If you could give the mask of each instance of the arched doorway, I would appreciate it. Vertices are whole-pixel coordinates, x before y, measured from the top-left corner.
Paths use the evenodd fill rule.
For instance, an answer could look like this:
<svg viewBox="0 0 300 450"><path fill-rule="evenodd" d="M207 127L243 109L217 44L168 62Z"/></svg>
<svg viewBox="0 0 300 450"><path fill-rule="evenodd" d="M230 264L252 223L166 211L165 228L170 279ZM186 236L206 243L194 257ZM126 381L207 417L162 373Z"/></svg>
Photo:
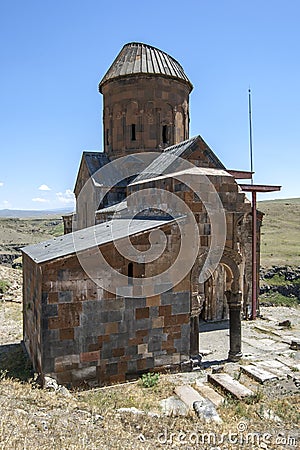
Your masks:
<svg viewBox="0 0 300 450"><path fill-rule="evenodd" d="M199 322L200 318L204 318L204 320L213 321L223 320L229 317L229 348L228 359L232 361L236 361L242 356L241 349L241 303L242 295L239 289L240 283L240 273L238 263L225 252L217 268L204 284L197 284L199 270L199 266L193 268L191 275L191 355L193 356L199 353Z"/></svg>

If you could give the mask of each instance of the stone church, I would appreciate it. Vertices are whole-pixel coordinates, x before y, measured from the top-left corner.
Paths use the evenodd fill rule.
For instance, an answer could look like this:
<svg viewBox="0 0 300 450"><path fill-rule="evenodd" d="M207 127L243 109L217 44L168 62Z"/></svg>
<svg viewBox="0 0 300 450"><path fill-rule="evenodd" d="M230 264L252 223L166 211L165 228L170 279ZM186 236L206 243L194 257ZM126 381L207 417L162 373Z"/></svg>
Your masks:
<svg viewBox="0 0 300 450"><path fill-rule="evenodd" d="M146 372L178 368L199 353L199 320L216 321L229 318L229 359L236 362L241 356L241 317L248 317L251 298L252 274L251 246L252 242L251 205L236 180L249 178L249 173L226 168L200 135L189 138L189 96L193 87L182 67L175 59L159 49L140 43L129 43L124 46L98 85L103 98L103 152L83 152L75 185L76 213L64 217L65 235L49 241L23 248L24 301L24 343L37 373L57 378L58 383L73 386L82 384L99 385L125 381ZM262 217L258 213L257 222L259 230ZM256 245L259 251L259 232Z"/></svg>

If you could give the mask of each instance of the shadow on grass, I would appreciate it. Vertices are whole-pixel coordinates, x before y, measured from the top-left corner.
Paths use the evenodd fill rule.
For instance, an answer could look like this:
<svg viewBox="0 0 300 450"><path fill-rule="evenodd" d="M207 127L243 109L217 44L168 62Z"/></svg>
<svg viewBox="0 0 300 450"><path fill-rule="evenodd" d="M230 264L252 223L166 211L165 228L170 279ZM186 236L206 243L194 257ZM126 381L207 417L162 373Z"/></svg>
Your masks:
<svg viewBox="0 0 300 450"><path fill-rule="evenodd" d="M20 343L8 344L0 346L0 376L3 375L8 378L12 378L21 381L29 381L33 376L33 370L32 365L21 342Z"/></svg>

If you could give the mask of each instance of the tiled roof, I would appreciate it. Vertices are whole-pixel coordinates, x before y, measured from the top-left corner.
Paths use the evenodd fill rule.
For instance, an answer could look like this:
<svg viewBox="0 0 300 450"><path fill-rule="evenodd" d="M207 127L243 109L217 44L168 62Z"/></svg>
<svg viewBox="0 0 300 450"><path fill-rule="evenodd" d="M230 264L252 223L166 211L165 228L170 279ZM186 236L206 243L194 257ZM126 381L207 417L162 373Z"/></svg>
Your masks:
<svg viewBox="0 0 300 450"><path fill-rule="evenodd" d="M160 76L177 79L183 81L189 85L191 90L193 87L180 64L172 57L166 53L152 46L142 43L131 42L125 45L124 46L99 84L99 91L101 92L102 86L107 82L113 79L140 74L158 75Z"/></svg>

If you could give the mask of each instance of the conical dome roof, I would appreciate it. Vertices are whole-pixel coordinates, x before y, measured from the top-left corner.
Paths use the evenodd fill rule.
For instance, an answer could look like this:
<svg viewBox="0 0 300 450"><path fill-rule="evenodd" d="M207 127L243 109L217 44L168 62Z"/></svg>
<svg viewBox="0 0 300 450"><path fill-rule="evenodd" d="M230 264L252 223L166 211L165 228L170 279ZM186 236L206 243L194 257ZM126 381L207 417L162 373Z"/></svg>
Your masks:
<svg viewBox="0 0 300 450"><path fill-rule="evenodd" d="M154 47L141 43L132 42L125 45L124 46L116 58L99 84L99 91L102 92L102 87L105 83L117 78L132 76L142 74L156 75L180 80L188 84L192 90L193 86L186 75L181 65L173 58L166 53Z"/></svg>

